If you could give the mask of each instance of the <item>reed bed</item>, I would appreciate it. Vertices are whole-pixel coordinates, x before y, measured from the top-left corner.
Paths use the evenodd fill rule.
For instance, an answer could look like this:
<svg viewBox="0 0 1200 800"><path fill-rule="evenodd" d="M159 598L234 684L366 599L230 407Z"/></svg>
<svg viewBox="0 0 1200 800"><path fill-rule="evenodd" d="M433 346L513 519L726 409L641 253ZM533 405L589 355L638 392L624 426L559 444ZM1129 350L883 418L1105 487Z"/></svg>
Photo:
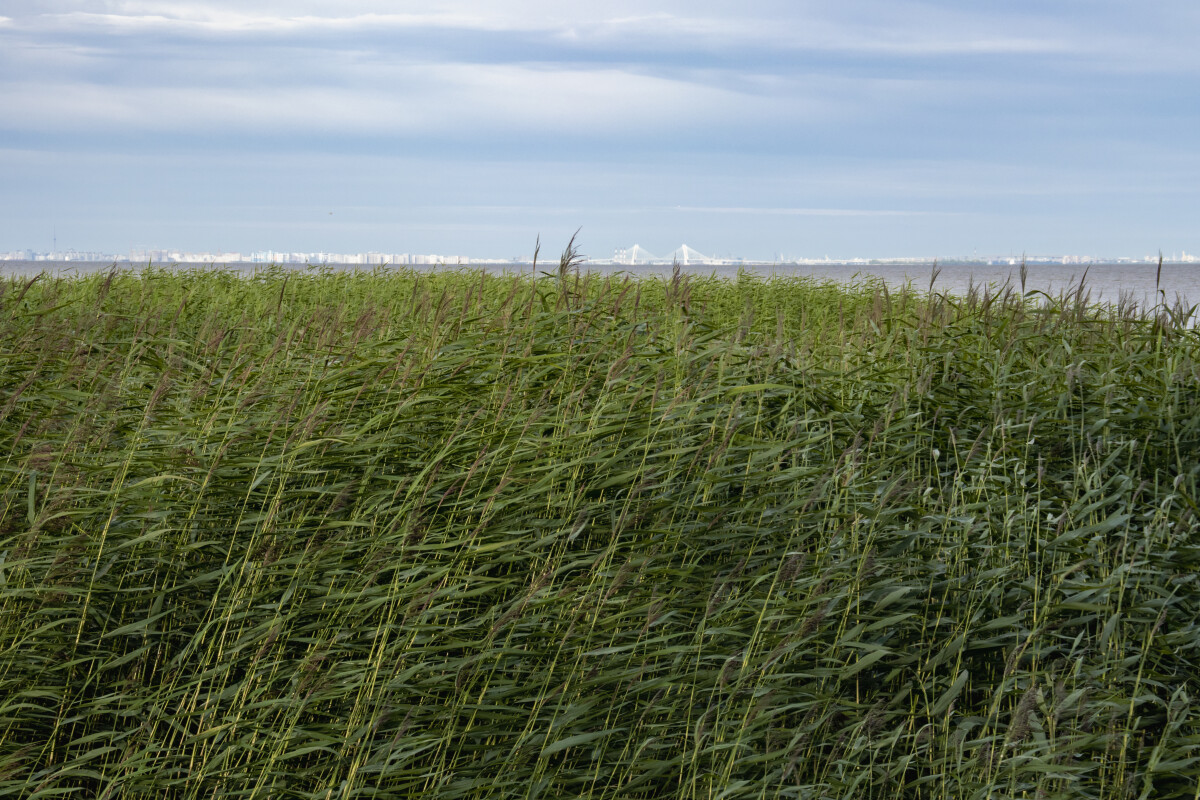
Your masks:
<svg viewBox="0 0 1200 800"><path fill-rule="evenodd" d="M288 271L148 271L0 282L0 796L27 798L1152 798L1200 796L1200 607L1197 479L1200 472L1200 339L1178 310L1092 305L1083 290L1057 297L986 288L961 299L861 282L840 286L799 279L633 279L580 274L570 249L550 274Z"/></svg>

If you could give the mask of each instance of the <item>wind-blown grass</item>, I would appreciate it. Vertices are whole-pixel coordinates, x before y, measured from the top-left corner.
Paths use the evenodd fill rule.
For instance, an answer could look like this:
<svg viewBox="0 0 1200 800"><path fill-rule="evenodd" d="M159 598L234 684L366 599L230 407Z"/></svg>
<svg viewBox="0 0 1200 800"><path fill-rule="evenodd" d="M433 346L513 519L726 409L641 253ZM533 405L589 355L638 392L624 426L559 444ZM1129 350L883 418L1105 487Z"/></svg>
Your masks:
<svg viewBox="0 0 1200 800"><path fill-rule="evenodd" d="M60 797L1122 798L1196 797L1200 770L1197 477L1200 472L1200 337L1170 313L991 290L959 299L778 278L640 280L579 275L566 253L559 273L539 278L468 273L120 272L78 279L8 280L0 292L0 797Z"/></svg>

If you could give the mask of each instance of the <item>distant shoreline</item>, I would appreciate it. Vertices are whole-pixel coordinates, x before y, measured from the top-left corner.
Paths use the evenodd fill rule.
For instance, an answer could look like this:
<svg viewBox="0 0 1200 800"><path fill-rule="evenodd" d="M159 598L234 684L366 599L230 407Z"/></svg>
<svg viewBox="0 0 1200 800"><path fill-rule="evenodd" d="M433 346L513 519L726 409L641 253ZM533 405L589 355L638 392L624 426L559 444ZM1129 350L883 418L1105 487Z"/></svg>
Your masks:
<svg viewBox="0 0 1200 800"><path fill-rule="evenodd" d="M239 270L274 267L293 269L331 267L369 270L379 268L428 270L433 269L526 269L534 267L533 261L484 261L401 264L386 262L370 264L344 261L164 261L96 260L36 260L0 259L0 274L6 274L54 270L88 272L104 271L115 267L123 269L221 268ZM929 258L909 260L875 259L860 259L789 261L761 261L739 260L677 264L683 271L699 274L709 270L724 271L742 269L754 272L770 270L793 272L806 269L841 268L959 268L966 267L1019 269L1023 263L1028 268L1067 268L1078 269L1112 267L1157 269L1158 261L1130 260L1100 260L1063 263L1059 260L1017 260L1013 261ZM589 261L582 263L582 269L603 272L672 270L673 262L659 262L631 264L602 260ZM1162 266L1200 268L1200 261L1163 259ZM557 260L547 258L536 261L537 267L549 269L557 265Z"/></svg>

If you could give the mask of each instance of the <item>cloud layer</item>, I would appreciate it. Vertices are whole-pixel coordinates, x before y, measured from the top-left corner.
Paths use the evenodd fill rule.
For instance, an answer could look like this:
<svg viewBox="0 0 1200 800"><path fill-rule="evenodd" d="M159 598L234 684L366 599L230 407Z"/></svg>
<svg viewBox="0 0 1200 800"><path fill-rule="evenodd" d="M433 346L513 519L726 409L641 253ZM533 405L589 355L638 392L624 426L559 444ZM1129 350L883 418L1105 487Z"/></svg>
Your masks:
<svg viewBox="0 0 1200 800"><path fill-rule="evenodd" d="M276 185L325 205L344 196L375 194L355 207L375 208L353 232L308 227L288 234L277 226L297 209L294 195L259 210L261 239L238 245L347 250L381 245L351 238L406 236L388 249L428 250L447 242L440 233L421 240L418 228L458 230L463 250L504 252L572 207L601 250L633 241L628 209L643 209L644 234L715 249L816 250L871 255L914 248L927 253L988 249L1129 250L1190 245L1186 226L1171 227L1179 203L1195 203L1200 182L1193 89L1200 74L1200 52L1192 46L1200 11L1180 0L1136 7L1124 2L974 4L870 0L847 2L610 2L593 11L537 0L325 3L133 2L12 0L0 20L0 163L29 183L4 182L0 202L15 213L0 225L0 249L33 245L21 233L65 217L95 249L180 235L199 219L214 220L171 246L210 247L226 215L202 182L221 173L228 206ZM138 180L177 187L181 198L177 223L151 223L136 199ZM125 211L119 232L93 222L86 209L102 202ZM410 220L404 228L370 227L374 218ZM283 235L340 241L281 242ZM473 215L481 234L463 233ZM545 191L580 195L548 200Z"/></svg>

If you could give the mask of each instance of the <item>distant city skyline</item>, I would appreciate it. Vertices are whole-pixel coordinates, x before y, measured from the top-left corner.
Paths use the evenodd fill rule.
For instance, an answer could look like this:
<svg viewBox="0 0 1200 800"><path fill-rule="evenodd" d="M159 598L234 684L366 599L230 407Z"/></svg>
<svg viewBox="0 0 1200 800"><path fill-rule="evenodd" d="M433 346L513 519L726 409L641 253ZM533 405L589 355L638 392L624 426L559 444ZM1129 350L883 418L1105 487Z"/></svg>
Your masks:
<svg viewBox="0 0 1200 800"><path fill-rule="evenodd" d="M234 264L404 266L433 266L517 264L531 264L534 256L497 257L387 252L349 252L257 250L243 253L239 251L187 251L178 249L144 248L122 253L105 253L97 251L38 251L27 249L0 252L0 261L65 263L194 264ZM1037 264L1085 265L1091 263L1118 264L1151 264L1159 261L1177 264L1200 263L1200 255L1184 251L1140 256L1090 255L1064 254L978 255L863 257L834 258L778 254L774 259L749 259L737 256L707 256L685 244L664 255L656 255L637 245L616 249L610 257L585 255L585 263L637 266L641 265L734 266L741 264L793 264L797 265L844 264L924 264L937 261L1017 266L1022 263ZM557 263L558 256L548 251L539 255L538 263L549 267Z"/></svg>
<svg viewBox="0 0 1200 800"><path fill-rule="evenodd" d="M970 3L945 0L615 0L600 4L566 4L540 0L443 0L435 5L393 0L265 0L252 6L228 1L8 0L0 14L0 248L127 253L132 245L158 243L190 252L252 252L267 246L309 252L461 253L471 257L527 257L537 236L552 250L580 229L585 251L604 257L637 241L657 254L686 242L713 256L769 262L783 255L837 259L1032 253L1143 255L1195 250L1200 202L1199 6L1194 0Z"/></svg>

